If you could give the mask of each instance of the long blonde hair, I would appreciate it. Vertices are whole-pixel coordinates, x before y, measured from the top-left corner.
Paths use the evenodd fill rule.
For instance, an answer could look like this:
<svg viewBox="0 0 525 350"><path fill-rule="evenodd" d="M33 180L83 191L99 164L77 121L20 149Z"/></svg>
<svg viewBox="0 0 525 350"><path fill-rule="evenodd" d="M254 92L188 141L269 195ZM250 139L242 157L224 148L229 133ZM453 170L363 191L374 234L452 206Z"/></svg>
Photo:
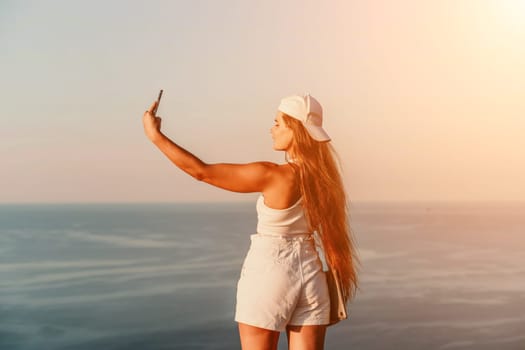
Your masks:
<svg viewBox="0 0 525 350"><path fill-rule="evenodd" d="M287 126L292 130L294 135L290 151L293 155L293 161L290 165L297 166L300 180L300 189L303 197L302 203L311 232L317 232L322 242L327 263L338 271L341 279L344 297L348 300L352 300L355 296L358 288L357 264L361 264L355 247L349 222L349 210L341 175L338 167L341 163L339 157L330 142L318 142L312 138L299 120L284 114L283 119Z"/></svg>

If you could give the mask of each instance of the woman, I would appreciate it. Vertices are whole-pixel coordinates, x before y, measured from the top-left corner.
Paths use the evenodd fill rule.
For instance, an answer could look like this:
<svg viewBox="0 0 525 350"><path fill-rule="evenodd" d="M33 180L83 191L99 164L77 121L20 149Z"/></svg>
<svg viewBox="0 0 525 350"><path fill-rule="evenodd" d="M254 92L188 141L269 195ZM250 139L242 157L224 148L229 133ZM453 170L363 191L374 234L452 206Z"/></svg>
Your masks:
<svg viewBox="0 0 525 350"><path fill-rule="evenodd" d="M288 96L282 99L277 111L274 125L271 129L274 150L285 151L286 165L262 161L245 164L207 164L170 140L160 132L161 118L155 116L156 100L144 114L143 122L146 135L175 165L196 179L230 191L241 192L261 192L257 204L258 219L257 233L250 235L251 245L243 264L237 287L235 318L238 324L242 349L277 349L280 332L286 330L289 350L323 349L326 328L329 323L330 303L326 278L314 238L318 238L328 264L338 269L343 283L343 289L349 300L353 299L358 286L356 266L359 262L352 241L348 221L346 197L341 177L334 157L336 153L329 143L330 138L322 126L322 108L319 102L309 94Z"/></svg>

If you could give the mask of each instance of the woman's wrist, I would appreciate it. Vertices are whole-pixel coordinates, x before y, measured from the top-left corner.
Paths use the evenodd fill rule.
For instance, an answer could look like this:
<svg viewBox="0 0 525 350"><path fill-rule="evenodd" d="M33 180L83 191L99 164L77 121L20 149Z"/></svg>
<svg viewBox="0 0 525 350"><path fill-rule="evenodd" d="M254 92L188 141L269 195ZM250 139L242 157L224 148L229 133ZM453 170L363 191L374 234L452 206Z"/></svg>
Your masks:
<svg viewBox="0 0 525 350"><path fill-rule="evenodd" d="M155 144L158 144L160 142L167 137L160 131L159 131L152 135L153 136L149 139Z"/></svg>

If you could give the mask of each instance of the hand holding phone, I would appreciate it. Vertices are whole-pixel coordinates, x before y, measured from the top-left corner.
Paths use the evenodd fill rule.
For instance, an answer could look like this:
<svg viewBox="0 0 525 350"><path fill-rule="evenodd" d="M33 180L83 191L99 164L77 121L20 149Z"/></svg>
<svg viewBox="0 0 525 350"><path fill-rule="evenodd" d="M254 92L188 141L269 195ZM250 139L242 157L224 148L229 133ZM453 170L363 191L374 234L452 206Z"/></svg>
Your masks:
<svg viewBox="0 0 525 350"><path fill-rule="evenodd" d="M154 114L155 116L158 109L160 102L163 92L163 90L161 89L158 95L156 107L155 107L153 115Z"/></svg>
<svg viewBox="0 0 525 350"><path fill-rule="evenodd" d="M143 124L145 133L148 138L153 141L159 137L160 133L161 122L161 118L156 116L156 113L162 96L163 90L160 90L158 97L151 105L148 110L146 110L143 116Z"/></svg>

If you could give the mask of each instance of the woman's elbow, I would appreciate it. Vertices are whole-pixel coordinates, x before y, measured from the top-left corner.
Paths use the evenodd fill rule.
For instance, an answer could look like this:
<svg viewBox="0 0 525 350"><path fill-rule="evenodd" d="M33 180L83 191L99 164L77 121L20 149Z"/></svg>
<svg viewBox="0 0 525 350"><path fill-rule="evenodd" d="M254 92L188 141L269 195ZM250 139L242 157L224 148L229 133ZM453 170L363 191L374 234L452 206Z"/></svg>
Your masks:
<svg viewBox="0 0 525 350"><path fill-rule="evenodd" d="M201 181L205 181L207 178L207 165L205 164L203 164L190 173L196 180Z"/></svg>

